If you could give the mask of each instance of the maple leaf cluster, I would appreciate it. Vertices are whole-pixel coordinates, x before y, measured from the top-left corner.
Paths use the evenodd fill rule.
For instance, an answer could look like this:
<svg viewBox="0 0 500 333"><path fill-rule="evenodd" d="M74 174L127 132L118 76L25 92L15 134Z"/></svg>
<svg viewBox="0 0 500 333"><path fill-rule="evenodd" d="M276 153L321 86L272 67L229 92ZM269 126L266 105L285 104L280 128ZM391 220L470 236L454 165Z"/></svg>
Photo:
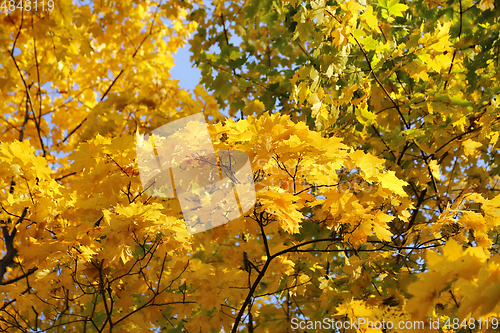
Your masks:
<svg viewBox="0 0 500 333"><path fill-rule="evenodd" d="M500 195L499 104L500 9L496 1L449 1L219 0L210 5L201 1L83 1L57 0L52 8L0 5L0 95L3 101L0 116L0 229L0 330L7 332L129 332L144 331L191 332L266 332L291 330L292 319L310 320L424 321L424 332L496 331L493 326L470 326L471 320L484 323L500 315L499 258ZM179 199L147 191L141 182L137 147L146 147L142 136L168 123L203 112L215 151L236 150L248 155L257 201L248 212L215 228L194 234L188 232ZM175 51L189 44L193 61L203 76L194 91L183 90L170 74ZM201 131L195 125L186 127L175 139L195 146ZM158 137L150 153L168 154L169 143ZM194 173L181 187L195 188L203 177ZM197 166L208 162L191 155ZM361 331L382 332L378 327ZM213 200L199 197L197 203ZM429 325L439 319L439 328ZM223 166L216 158L212 166Z"/></svg>

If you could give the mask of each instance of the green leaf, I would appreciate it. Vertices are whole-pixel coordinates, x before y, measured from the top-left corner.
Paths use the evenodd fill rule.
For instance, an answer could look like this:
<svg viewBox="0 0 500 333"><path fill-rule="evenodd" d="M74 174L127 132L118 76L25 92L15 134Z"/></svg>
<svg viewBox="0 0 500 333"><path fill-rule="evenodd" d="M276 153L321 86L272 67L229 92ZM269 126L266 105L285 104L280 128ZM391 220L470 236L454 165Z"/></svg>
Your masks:
<svg viewBox="0 0 500 333"><path fill-rule="evenodd" d="M167 332L168 333L179 333L183 332L184 324L183 320L182 322L181 320L178 325L176 326L178 327L168 329Z"/></svg>
<svg viewBox="0 0 500 333"><path fill-rule="evenodd" d="M369 111L367 107L363 108L362 108L357 107L355 113L356 111L356 117L363 125L368 126L370 125L376 120L377 116L375 113Z"/></svg>
<svg viewBox="0 0 500 333"><path fill-rule="evenodd" d="M398 0L391 0L387 3L387 7L386 8L388 9L389 13L395 16L403 17L403 16L402 12L406 11L408 8L408 6L407 5L398 3Z"/></svg>
<svg viewBox="0 0 500 333"><path fill-rule="evenodd" d="M369 51L376 50L378 47L378 41L374 39L370 36L364 38L362 43L364 47L365 50L369 52Z"/></svg>

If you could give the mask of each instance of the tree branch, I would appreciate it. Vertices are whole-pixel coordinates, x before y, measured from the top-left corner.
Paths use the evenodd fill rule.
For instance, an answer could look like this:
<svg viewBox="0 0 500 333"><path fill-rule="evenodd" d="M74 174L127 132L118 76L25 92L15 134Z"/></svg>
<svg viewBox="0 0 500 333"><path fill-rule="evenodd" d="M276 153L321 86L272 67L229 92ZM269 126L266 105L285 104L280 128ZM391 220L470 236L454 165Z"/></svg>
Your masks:
<svg viewBox="0 0 500 333"><path fill-rule="evenodd" d="M23 221L26 215L27 215L28 207L25 207L22 213L13 229L12 233L9 233L9 227L6 223L10 224L10 217L5 222L4 220L0 221L2 225L1 227L5 245L6 249L6 253L0 261L0 282L2 282L8 267L14 263L14 259L18 252L14 245L14 238L17 232L16 226Z"/></svg>

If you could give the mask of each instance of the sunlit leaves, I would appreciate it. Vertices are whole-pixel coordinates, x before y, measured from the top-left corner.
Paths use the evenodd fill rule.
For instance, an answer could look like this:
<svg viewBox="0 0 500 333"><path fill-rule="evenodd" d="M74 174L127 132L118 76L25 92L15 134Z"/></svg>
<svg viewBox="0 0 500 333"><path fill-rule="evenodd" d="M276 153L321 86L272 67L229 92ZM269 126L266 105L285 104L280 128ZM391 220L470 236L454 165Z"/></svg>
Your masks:
<svg viewBox="0 0 500 333"><path fill-rule="evenodd" d="M385 9L389 15L399 16L403 17L403 12L407 10L408 6L404 4L400 4L398 0L381 0L377 3L381 8ZM384 12L382 12L383 14L384 16Z"/></svg>
<svg viewBox="0 0 500 333"><path fill-rule="evenodd" d="M61 1L55 11L3 13L0 92L3 101L0 166L3 194L0 207L3 246L0 327L6 331L50 331L59 328L69 332L159 329L169 332L274 331L289 327L291 318L380 319L484 318L499 315L498 280L499 173L498 52L498 9L492 1L446 3L442 1L227 1L214 2L214 8L193 2L94 1L90 4ZM153 148L142 137L161 125L203 111L215 150L240 150L249 156L256 193L256 205L241 216L219 227L192 236L188 233L179 200L165 196L149 197L140 180L136 147L165 154L173 141L157 139ZM169 77L174 52L196 31L190 44L194 62L202 71L202 83L190 94ZM195 147L202 127L192 125L174 139ZM201 182L201 175L193 173L186 186ZM222 116L218 109L228 107L229 117ZM201 163L200 156L193 155L193 166Z"/></svg>

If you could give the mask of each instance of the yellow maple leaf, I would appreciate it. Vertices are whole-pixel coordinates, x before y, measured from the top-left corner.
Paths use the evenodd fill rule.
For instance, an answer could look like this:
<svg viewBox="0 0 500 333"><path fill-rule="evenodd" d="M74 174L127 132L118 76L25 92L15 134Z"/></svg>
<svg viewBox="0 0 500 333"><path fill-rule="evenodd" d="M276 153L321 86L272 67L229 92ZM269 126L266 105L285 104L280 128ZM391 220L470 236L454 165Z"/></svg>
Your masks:
<svg viewBox="0 0 500 333"><path fill-rule="evenodd" d="M430 168L433 177L438 180L441 180L441 175L439 169L439 165L438 165L436 160L431 160L428 165L429 165L429 170Z"/></svg>
<svg viewBox="0 0 500 333"><path fill-rule="evenodd" d="M263 110L265 110L265 105L259 100L253 100L253 101L246 105L245 108L245 114L249 114L250 115L254 114L254 113L258 115L262 113Z"/></svg>
<svg viewBox="0 0 500 333"><path fill-rule="evenodd" d="M467 139L467 140L463 142L464 152L466 156L472 156L470 155L476 156L478 155L478 151L477 153L476 149L482 146L482 144L478 142L474 141L470 139Z"/></svg>
<svg viewBox="0 0 500 333"><path fill-rule="evenodd" d="M490 10L494 10L495 8L494 3L496 2L493 0L481 0L479 4L478 3L478 8L479 8L483 11L490 9Z"/></svg>
<svg viewBox="0 0 500 333"><path fill-rule="evenodd" d="M368 5L366 11L362 14L361 14L360 18L365 21L370 28L374 30L378 29L378 22L377 18L374 14L373 11L373 7L370 5Z"/></svg>
<svg viewBox="0 0 500 333"><path fill-rule="evenodd" d="M364 153L362 150L357 150L350 154L350 157L356 166L359 167L364 174L367 180L371 180L375 181L377 179L376 175L380 174L379 169L381 169L384 162L384 160L376 157L371 154Z"/></svg>
<svg viewBox="0 0 500 333"><path fill-rule="evenodd" d="M373 226L373 230L376 236L381 240L389 242L391 241L391 238L393 234L388 230L380 225L376 223L374 223Z"/></svg>
<svg viewBox="0 0 500 333"><path fill-rule="evenodd" d="M299 223L303 220L303 215L297 210L299 206L292 202L297 201L298 197L288 193L280 193L272 191L267 191L262 194L259 200L263 205L266 211L278 217L280 226L286 231L293 234L299 232Z"/></svg>
<svg viewBox="0 0 500 333"><path fill-rule="evenodd" d="M388 189L389 189L395 193L402 196L406 196L406 193L402 187L409 184L405 181L401 180L397 178L394 171L393 171L388 170L387 173L381 174L378 175L378 180L383 188Z"/></svg>

